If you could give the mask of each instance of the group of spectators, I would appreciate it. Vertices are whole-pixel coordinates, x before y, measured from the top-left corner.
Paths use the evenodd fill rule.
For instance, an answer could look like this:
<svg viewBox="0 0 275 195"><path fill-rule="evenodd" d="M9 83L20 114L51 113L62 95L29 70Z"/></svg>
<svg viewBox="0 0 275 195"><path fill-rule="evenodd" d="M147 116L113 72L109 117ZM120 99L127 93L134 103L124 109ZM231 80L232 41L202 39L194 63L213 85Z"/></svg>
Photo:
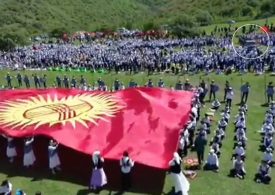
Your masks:
<svg viewBox="0 0 275 195"><path fill-rule="evenodd" d="M36 68L45 69L50 67L75 68L84 68L94 71L101 69L120 71L128 71L133 72L146 71L150 74L156 71L164 71L178 73L183 72L214 71L219 74L223 72L229 72L233 69L243 72L248 71L263 72L266 68L271 71L275 71L275 53L269 52L261 58L253 60L245 59L235 53L232 47L231 37L224 37L206 36L204 37L177 39L164 38L147 40L136 37L128 38L124 38L116 40L112 39L102 39L88 43L78 45L71 43L39 44L30 46L20 47L10 52L0 52L0 66L20 69L25 68ZM245 37L260 40L256 43L261 46L265 46L269 45L271 48L275 46L275 34L270 34L268 40L265 34L250 34ZM238 53L247 58L256 58L263 53L256 47L236 46Z"/></svg>

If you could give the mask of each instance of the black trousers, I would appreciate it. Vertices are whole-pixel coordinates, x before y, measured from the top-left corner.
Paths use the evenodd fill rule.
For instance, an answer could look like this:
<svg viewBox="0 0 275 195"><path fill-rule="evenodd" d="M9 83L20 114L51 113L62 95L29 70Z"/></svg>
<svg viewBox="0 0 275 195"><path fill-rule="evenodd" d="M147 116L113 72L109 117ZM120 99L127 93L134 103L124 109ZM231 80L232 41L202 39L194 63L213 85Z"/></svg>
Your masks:
<svg viewBox="0 0 275 195"><path fill-rule="evenodd" d="M199 165L201 165L203 160L204 160L204 151L197 151L197 154Z"/></svg>
<svg viewBox="0 0 275 195"><path fill-rule="evenodd" d="M212 99L212 95L215 101L216 98L216 93L214 91L210 90L209 99L210 102Z"/></svg>
<svg viewBox="0 0 275 195"><path fill-rule="evenodd" d="M248 93L246 92L244 93L242 93L241 102L242 103L246 103L248 98Z"/></svg>
<svg viewBox="0 0 275 195"><path fill-rule="evenodd" d="M21 87L22 85L22 81L20 80L18 80L18 86Z"/></svg>
<svg viewBox="0 0 275 195"><path fill-rule="evenodd" d="M124 190L129 190L127 189L131 188L131 172L129 173L122 173L121 171L121 181L122 187L121 185L123 191Z"/></svg>
<svg viewBox="0 0 275 195"><path fill-rule="evenodd" d="M227 105L230 109L231 108L232 100L233 99L226 99L226 107Z"/></svg>
<svg viewBox="0 0 275 195"><path fill-rule="evenodd" d="M267 95L268 101L268 103L271 103L273 100L273 95Z"/></svg>

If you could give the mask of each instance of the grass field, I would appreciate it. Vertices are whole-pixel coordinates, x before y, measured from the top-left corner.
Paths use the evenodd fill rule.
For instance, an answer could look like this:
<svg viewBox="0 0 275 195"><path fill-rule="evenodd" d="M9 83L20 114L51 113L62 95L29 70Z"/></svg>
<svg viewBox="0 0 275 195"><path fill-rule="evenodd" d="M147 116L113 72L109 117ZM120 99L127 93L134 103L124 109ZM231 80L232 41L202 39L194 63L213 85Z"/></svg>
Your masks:
<svg viewBox="0 0 275 195"><path fill-rule="evenodd" d="M234 105L240 101L240 96L239 89L242 83L248 81L251 85L251 92L248 101L249 109L247 121L248 121L248 135L247 157L246 164L247 176L244 180L234 179L227 176L232 166L231 156L233 149L233 127L231 119L230 127L227 130L227 135L224 141L221 150L222 154L220 160L220 172L218 173L199 171L197 177L191 181L191 195L230 195L234 194L247 195L272 195L275 191L274 181L269 185L256 184L253 180L255 174L259 163L262 157L262 152L258 151L260 143L260 136L256 132L261 126L266 108L261 107L261 104L265 102L264 90L265 86L265 82L274 81L274 77L268 76L257 76L250 74L242 76L235 74L227 76L210 75L206 76L201 74L193 76L189 75L178 76L170 75L154 75L149 77L144 73L137 74L133 76L127 75L123 73L116 74L112 73L104 75L88 73L83 73L90 84L95 81L100 77L110 86L114 79L118 78L126 84L128 84L130 78L134 78L139 84L144 84L150 77L155 83L162 76L167 86L174 85L178 79L184 80L188 77L193 85L197 85L201 78L208 82L214 79L220 86L221 91L217 94L220 100L223 96L223 87L226 80L230 82L236 93L234 101ZM1 160L0 171L0 182L8 176L2 172L8 172L12 175L9 179L13 184L15 188L20 188L26 191L27 194L34 194L38 189L47 195L73 195L77 194L82 195L87 193L83 192L86 187L72 183L57 181L55 177L40 180L36 181L32 181L33 176L38 176L42 177L48 173L37 170L26 173L19 167L17 168L6 163L6 160ZM63 74L58 72L37 72L38 75L48 74L48 83L53 83L56 74ZM171 179L167 177L163 191L163 194L170 194L172 186ZM5 84L4 76L8 72L3 70L0 72L1 78L1 84ZM216 122L221 118L218 113L215 117L214 126L211 131L215 130ZM78 78L82 73L65 73L70 77L73 75ZM115 192L110 192L107 189L100 194L115 194ZM235 116L237 106L234 107L231 117ZM21 73L30 75L34 72L28 71ZM10 72L12 76L18 72ZM273 172L271 177L275 178L275 173ZM13 79L13 85L18 83ZM23 174L25 176L15 176ZM124 193L131 195L132 193Z"/></svg>
<svg viewBox="0 0 275 195"><path fill-rule="evenodd" d="M266 19L260 19L256 20L249 20L236 22L236 23L231 25L231 29L235 29L235 27L239 27L243 25L250 24L255 24L261 26L265 25L266 21ZM213 24L208 26L200 27L201 30L205 30L206 33L209 34L213 31L216 26L219 28L226 27L227 27L230 25L226 23L219 23L217 24ZM268 20L269 25L271 23L275 24L275 17L272 17L268 18Z"/></svg>

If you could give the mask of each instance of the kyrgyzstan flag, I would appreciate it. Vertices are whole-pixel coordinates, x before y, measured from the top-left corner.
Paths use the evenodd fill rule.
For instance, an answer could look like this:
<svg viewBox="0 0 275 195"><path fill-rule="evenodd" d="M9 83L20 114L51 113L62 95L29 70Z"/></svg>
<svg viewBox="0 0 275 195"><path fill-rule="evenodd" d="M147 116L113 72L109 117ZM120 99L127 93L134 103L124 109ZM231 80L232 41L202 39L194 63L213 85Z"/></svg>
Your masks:
<svg viewBox="0 0 275 195"><path fill-rule="evenodd" d="M40 90L8 90L0 92L0 132L15 137L22 137L40 135L51 137L66 146L90 155L96 150L100 150L105 158L119 160L124 150L128 150L133 159L137 162L150 166L163 169L167 168L167 164L172 154L177 149L177 142L180 130L188 120L191 107L192 92L176 91L171 91L164 89L134 88L113 93L105 92L88 92L77 90L56 89Z"/></svg>

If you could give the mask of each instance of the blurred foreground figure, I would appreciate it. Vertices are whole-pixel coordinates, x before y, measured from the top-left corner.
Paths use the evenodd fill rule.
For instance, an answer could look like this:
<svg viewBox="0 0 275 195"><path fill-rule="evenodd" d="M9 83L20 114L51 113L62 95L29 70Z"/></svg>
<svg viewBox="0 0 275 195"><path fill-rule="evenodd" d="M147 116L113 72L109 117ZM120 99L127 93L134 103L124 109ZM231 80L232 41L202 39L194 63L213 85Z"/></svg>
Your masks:
<svg viewBox="0 0 275 195"><path fill-rule="evenodd" d="M181 159L179 155L175 151L173 159L169 162L171 176L174 183L175 189L175 194L189 195L188 194L188 192L190 188L190 184L188 180L186 178L182 172L181 167L182 160Z"/></svg>
<svg viewBox="0 0 275 195"><path fill-rule="evenodd" d="M1 185L0 188L0 195L12 195L12 185L8 180L4 180Z"/></svg>

